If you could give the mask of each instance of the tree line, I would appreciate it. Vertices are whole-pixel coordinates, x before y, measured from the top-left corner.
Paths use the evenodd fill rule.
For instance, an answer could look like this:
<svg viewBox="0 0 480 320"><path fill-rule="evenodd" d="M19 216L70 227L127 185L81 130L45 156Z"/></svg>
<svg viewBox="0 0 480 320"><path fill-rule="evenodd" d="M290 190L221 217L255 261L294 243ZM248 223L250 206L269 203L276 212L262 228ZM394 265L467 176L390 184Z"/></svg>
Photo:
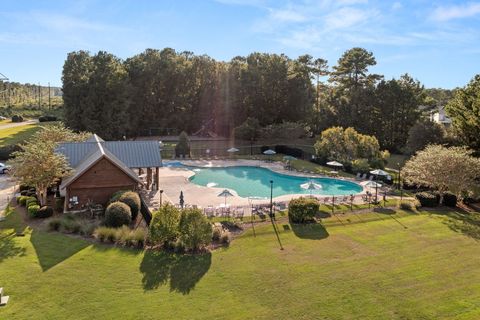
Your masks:
<svg viewBox="0 0 480 320"><path fill-rule="evenodd" d="M85 51L72 52L68 54L63 70L63 87L66 125L75 130L95 132L107 139L116 139L151 134L153 128L156 134L177 134L183 131L192 134L201 131L229 137L234 130L250 118L257 119L261 127L289 122L298 123L314 136L333 126L352 127L362 134L376 135L382 148L397 151L406 145L409 130L422 116L421 106L432 106L440 102L428 96L422 84L407 74L397 79L386 80L383 76L368 71L376 64L374 54L362 48L353 48L345 52L331 68L325 59L304 55L294 59L282 54L252 53L245 57L236 57L227 62L217 61L206 55L195 55L191 52L177 52L169 47L162 50L148 49L141 53L125 60L103 51L93 55Z"/></svg>

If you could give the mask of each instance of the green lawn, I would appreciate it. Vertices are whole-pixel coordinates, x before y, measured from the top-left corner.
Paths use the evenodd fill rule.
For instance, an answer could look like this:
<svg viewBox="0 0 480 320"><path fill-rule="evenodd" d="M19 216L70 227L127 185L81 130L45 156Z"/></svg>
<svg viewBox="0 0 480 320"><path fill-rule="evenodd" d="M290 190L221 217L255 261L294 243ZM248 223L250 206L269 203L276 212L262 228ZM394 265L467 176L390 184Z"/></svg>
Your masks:
<svg viewBox="0 0 480 320"><path fill-rule="evenodd" d="M35 132L39 131L41 127L46 125L50 125L55 122L48 123L36 124L31 124L27 125L8 128L2 128L0 125L0 147L21 143L30 138Z"/></svg>
<svg viewBox="0 0 480 320"><path fill-rule="evenodd" d="M0 223L0 284L10 296L9 305L0 309L0 319L476 319L480 319L480 247L477 235L455 225L445 214L411 214L385 210L362 215L340 216L342 224L336 223L333 217L325 221L325 228L318 224L301 227L288 226L285 222L280 222L281 238L286 250L280 251L270 225L256 226L256 238L250 230L234 241L228 249L217 250L210 254L191 256L178 256L149 251L145 252L91 243L74 237L41 231L38 227L27 228L15 212L9 214L6 221ZM25 237L16 237L15 232L24 231Z"/></svg>

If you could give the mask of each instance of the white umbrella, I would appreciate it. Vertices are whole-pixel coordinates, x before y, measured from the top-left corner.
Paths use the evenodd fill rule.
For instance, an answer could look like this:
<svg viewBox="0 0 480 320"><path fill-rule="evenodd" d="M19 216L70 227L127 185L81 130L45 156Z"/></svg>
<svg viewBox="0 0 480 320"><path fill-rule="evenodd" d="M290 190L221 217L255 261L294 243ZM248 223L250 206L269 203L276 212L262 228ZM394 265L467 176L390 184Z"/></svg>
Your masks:
<svg viewBox="0 0 480 320"><path fill-rule="evenodd" d="M387 172L380 169L376 169L371 171L370 170L370 174L372 174L378 176L385 176L390 175Z"/></svg>
<svg viewBox="0 0 480 320"><path fill-rule="evenodd" d="M330 166L339 167L343 167L343 164L339 162L335 161L332 161L325 163Z"/></svg>
<svg viewBox="0 0 480 320"><path fill-rule="evenodd" d="M365 184L365 186L371 188L375 188L382 187L382 185L381 184L374 181L369 181L369 182Z"/></svg>
<svg viewBox="0 0 480 320"><path fill-rule="evenodd" d="M270 149L267 150L262 153L266 155L273 155L277 153L273 150L271 149Z"/></svg>
<svg viewBox="0 0 480 320"><path fill-rule="evenodd" d="M232 197L234 196L229 190L225 189L220 193L219 192L218 197L225 197L225 207L226 205L226 201L227 197Z"/></svg>
<svg viewBox="0 0 480 320"><path fill-rule="evenodd" d="M322 186L321 185L314 182L314 181L311 180L308 182L300 185L301 188L306 190L310 190L310 193L311 195L313 190L318 190L322 188Z"/></svg>
<svg viewBox="0 0 480 320"><path fill-rule="evenodd" d="M229 149L228 148L227 152L232 153L238 152L240 150L234 147L233 147Z"/></svg>

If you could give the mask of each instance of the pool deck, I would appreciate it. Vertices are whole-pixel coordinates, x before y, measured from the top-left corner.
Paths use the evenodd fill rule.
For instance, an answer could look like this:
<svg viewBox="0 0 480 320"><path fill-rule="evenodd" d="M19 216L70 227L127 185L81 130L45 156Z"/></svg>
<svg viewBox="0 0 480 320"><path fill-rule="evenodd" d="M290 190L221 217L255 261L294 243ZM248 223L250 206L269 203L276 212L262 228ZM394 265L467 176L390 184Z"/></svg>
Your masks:
<svg viewBox="0 0 480 320"><path fill-rule="evenodd" d="M190 182L189 178L195 174L193 171L175 167L164 167L160 169L160 176L159 185L164 191L164 199L174 203L178 203L180 192L183 191L185 204L196 205L204 208L210 206L217 207L224 203L225 199L217 196L224 188L200 186ZM278 173L296 176L317 178L326 176L318 174L311 174L284 169L282 162L266 162L258 160L182 160L181 163L188 166L202 167L204 168L238 166L253 166L266 168ZM231 206L252 206L252 200L254 204L264 204L269 203L269 199L258 199L254 200L238 196L235 190L229 189L234 196L227 198L227 203ZM275 202L286 201L306 195L304 194L290 194L277 197L273 197ZM341 177L335 179L351 181L363 186L368 181L360 182L352 179ZM365 186L361 194L366 192ZM316 196L322 197L321 194Z"/></svg>

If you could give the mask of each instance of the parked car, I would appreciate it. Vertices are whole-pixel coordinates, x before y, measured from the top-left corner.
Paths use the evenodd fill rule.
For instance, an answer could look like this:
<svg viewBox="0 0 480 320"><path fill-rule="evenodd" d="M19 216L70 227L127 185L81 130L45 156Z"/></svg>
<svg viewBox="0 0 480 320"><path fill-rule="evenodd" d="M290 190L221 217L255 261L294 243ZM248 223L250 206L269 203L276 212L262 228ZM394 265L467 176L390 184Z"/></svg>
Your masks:
<svg viewBox="0 0 480 320"><path fill-rule="evenodd" d="M4 174L8 173L8 172L11 168L12 167L3 163L0 163L0 173Z"/></svg>
<svg viewBox="0 0 480 320"><path fill-rule="evenodd" d="M0 120L6 120L7 118L3 116L0 116Z"/></svg>

